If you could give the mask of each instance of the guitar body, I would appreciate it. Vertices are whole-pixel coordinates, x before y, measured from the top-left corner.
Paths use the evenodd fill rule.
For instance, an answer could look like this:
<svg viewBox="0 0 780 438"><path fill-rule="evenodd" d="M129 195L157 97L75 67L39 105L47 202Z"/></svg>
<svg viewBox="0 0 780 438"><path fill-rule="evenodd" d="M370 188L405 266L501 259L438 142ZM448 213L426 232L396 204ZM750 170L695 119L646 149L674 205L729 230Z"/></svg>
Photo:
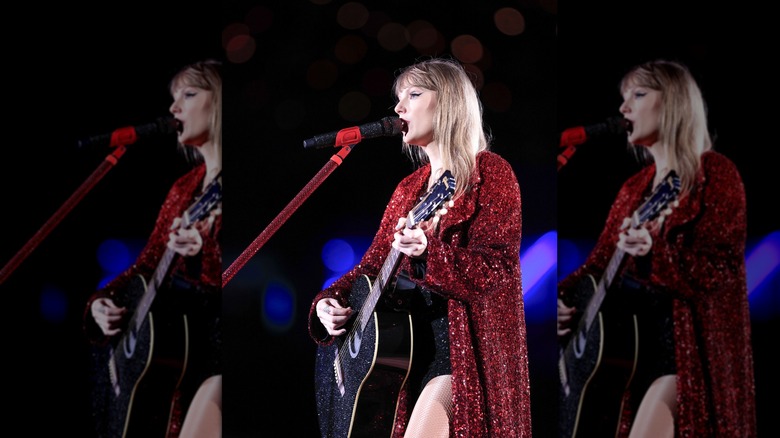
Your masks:
<svg viewBox="0 0 780 438"><path fill-rule="evenodd" d="M614 437L617 433L622 410L624 392L631 382L636 371L639 348L639 335L637 315L628 310L628 304L620 298L619 292L608 295L588 331L583 330L584 325L580 324L561 353L559 364L561 375L566 376L560 387L559 400L559 424L561 437ZM583 281L577 294L583 297L580 301L587 303L595 290L597 282L588 275ZM575 307L582 309L585 305L575 303Z"/></svg>
<svg viewBox="0 0 780 438"><path fill-rule="evenodd" d="M320 429L322 438L389 437L393 430L399 393L408 376L411 365L413 340L411 315L407 312L379 308L375 310L363 332L356 330L354 336L344 335L336 339L331 345L318 347L315 372L315 387ZM355 281L351 294L350 302L352 309L360 309L372 286L368 277L362 276ZM346 339L350 339L349 346L337 361L337 356ZM341 378L340 384L336 371L338 367Z"/></svg>
<svg viewBox="0 0 780 438"><path fill-rule="evenodd" d="M155 302L138 330L130 327L109 347L98 373L97 398L105 403L100 435L106 438L165 437L171 422L174 394L184 377L187 366L189 335L186 315L172 311L162 298ZM146 283L140 275L132 280L128 291L130 300L137 300L146 290Z"/></svg>

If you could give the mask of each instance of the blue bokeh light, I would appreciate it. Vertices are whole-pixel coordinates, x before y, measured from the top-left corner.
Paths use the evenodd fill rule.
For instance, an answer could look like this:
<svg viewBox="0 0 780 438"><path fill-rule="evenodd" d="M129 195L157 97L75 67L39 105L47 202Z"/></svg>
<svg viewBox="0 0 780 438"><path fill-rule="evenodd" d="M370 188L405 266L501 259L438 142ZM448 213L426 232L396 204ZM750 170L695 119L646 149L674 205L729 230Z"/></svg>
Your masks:
<svg viewBox="0 0 780 438"><path fill-rule="evenodd" d="M526 301L533 300L533 296L536 291L535 287L547 273L555 272L557 263L557 233L554 231L550 231L539 238L525 251L520 254L524 297Z"/></svg>
<svg viewBox="0 0 780 438"><path fill-rule="evenodd" d="M132 264L132 260L131 251L125 242L115 239L107 239L100 244L97 250L97 256L98 262L102 269L108 273L119 273L123 271Z"/></svg>
<svg viewBox="0 0 780 438"><path fill-rule="evenodd" d="M530 323L548 320L553 309L556 296L555 291L555 275L557 263L557 235L556 231L550 231L538 238L525 250L521 250L520 259L523 287L523 297L526 320ZM530 241L529 236L524 236L525 241Z"/></svg>
<svg viewBox="0 0 780 438"><path fill-rule="evenodd" d="M780 296L777 292L780 285L778 273L780 264L780 231L776 231L769 234L748 249L746 260L747 282L750 305L751 319L768 319L780 313Z"/></svg>
<svg viewBox="0 0 780 438"><path fill-rule="evenodd" d="M331 239L323 245L322 254L322 259L325 266L332 271L337 272L345 271L351 268L355 263L355 253L351 244L342 239Z"/></svg>
<svg viewBox="0 0 780 438"><path fill-rule="evenodd" d="M763 282L780 266L780 231L776 231L768 235L753 247L746 258L748 291L751 293L760 287Z"/></svg>
<svg viewBox="0 0 780 438"><path fill-rule="evenodd" d="M263 319L268 327L276 331L287 331L292 325L296 302L294 293L286 285L275 282L270 282L263 291L262 300L262 313Z"/></svg>
<svg viewBox="0 0 780 438"><path fill-rule="evenodd" d="M68 306L68 300L66 295L62 290L55 286L47 285L42 288L40 299L40 309L42 317L47 321L53 323L61 323L64 321L67 314Z"/></svg>

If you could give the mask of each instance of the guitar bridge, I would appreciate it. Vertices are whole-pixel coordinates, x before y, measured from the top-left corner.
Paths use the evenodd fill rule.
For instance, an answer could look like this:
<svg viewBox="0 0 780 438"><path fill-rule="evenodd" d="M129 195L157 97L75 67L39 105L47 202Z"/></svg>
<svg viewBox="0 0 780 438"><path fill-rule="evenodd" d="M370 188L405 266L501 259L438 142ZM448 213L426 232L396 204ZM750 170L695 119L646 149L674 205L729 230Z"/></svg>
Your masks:
<svg viewBox="0 0 780 438"><path fill-rule="evenodd" d="M110 355L110 359L108 363L109 378L111 386L115 395L115 396L119 397L121 392L116 364L113 352L115 351L111 350Z"/></svg>
<svg viewBox="0 0 780 438"><path fill-rule="evenodd" d="M342 397L345 393L345 387L343 378L343 374L338 354L338 350L336 353L336 357L334 361L334 376L336 385Z"/></svg>

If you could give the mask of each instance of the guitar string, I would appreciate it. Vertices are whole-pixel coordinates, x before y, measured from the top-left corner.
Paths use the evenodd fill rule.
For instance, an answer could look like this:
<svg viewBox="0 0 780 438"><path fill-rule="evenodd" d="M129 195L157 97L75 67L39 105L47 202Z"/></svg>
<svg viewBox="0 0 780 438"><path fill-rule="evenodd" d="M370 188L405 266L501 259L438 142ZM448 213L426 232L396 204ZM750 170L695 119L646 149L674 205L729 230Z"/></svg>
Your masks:
<svg viewBox="0 0 780 438"><path fill-rule="evenodd" d="M650 196L635 212L631 228L636 229L643 224L657 216L658 212L672 203L679 193L680 180L672 169L665 178L665 183L658 186ZM605 270L605 274L599 282L593 296L586 307L583 317L584 330L578 330L575 335L589 330L606 294L606 290L611 282L620 265L625 254L620 248L616 248L615 252L611 258ZM577 336L573 336L565 350L573 349L573 343Z"/></svg>
<svg viewBox="0 0 780 438"><path fill-rule="evenodd" d="M367 295L366 299L355 317L355 322L348 332L344 342L339 349L337 355L339 364L344 362L350 346L354 337L358 330L362 331L368 320L367 313L373 314L375 306L381 296L382 290L386 284L393 267L399 264L402 253L393 248L383 264L375 280L371 285L371 289ZM435 185L418 205L412 209L412 226L416 226L423 218L427 217L439 208L447 198L451 196L451 189L452 185L444 182L453 179L445 173L439 182ZM443 183L448 192L445 197L440 194L435 195L440 198L437 203L433 203L434 208L430 211L418 211L420 206L431 203L430 197L441 188ZM379 286L381 282L382 287Z"/></svg>

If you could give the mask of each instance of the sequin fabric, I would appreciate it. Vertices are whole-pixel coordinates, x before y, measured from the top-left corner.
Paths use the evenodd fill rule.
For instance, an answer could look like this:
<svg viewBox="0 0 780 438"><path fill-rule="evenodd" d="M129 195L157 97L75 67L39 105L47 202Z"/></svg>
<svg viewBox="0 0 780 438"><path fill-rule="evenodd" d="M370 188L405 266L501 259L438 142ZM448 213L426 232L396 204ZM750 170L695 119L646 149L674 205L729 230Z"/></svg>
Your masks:
<svg viewBox="0 0 780 438"><path fill-rule="evenodd" d="M745 193L741 178L734 164L723 155L711 151L702 155L702 168L696 184L667 218L659 236L655 236L650 258L650 271L643 280L652 288L672 294L676 368L677 372L677 437L752 437L756 435L755 396L749 310L747 297L745 263L746 221ZM589 274L599 277L616 247L618 230L624 218L640 205L642 197L655 176L655 165L645 168L624 183L611 209L603 231L584 265L559 283L559 296L564 297L573 292L581 276ZM628 436L632 412L623 411L620 436ZM639 271L634 258L628 256L623 270L636 275Z"/></svg>
<svg viewBox="0 0 780 438"><path fill-rule="evenodd" d="M448 298L450 357L452 361L454 418L451 436L466 437L531 437L530 393L525 323L519 260L521 233L521 202L519 185L510 165L494 152L483 152L478 155L477 171L470 182L470 188L442 218L437 234L428 237L427 269L424 278L417 280L419 284ZM376 236L359 265L314 298L310 311L309 329L313 340L326 344L333 342L317 319L315 305L319 300L328 297L346 300L355 277L362 275L374 276L391 250L394 225L414 207L425 188L430 174L430 166L426 165L405 178L397 187L386 209ZM411 410L403 395L399 404L398 420L393 436L402 438ZM409 261L405 259L401 268L409 271Z"/></svg>
<svg viewBox="0 0 780 438"><path fill-rule="evenodd" d="M219 319L221 300L221 250L217 240L222 221L221 215L217 215L209 233L202 235L203 245L200 253L192 257L176 257L171 265L171 272L195 287L191 290L196 291L197 321L203 327L191 327L191 344L202 343L204 348L193 345L195 355L199 353L198 359L207 361L203 368L195 372L206 375L219 374L221 365ZM206 170L205 165L200 164L178 179L170 189L161 207L152 232L145 246L132 266L90 297L87 302L83 315L83 326L88 339L96 345L105 344L108 340L102 333L92 317L90 307L94 300L101 297L110 297L116 301L121 301L122 295L133 277L139 275L149 279L159 263L167 247L171 225L176 217L181 216L184 211L193 204L200 192ZM188 389L193 393L186 396L177 393L173 411L174 419L167 437L172 438L177 436L181 426L183 410L178 400L189 400L194 393L194 389Z"/></svg>

